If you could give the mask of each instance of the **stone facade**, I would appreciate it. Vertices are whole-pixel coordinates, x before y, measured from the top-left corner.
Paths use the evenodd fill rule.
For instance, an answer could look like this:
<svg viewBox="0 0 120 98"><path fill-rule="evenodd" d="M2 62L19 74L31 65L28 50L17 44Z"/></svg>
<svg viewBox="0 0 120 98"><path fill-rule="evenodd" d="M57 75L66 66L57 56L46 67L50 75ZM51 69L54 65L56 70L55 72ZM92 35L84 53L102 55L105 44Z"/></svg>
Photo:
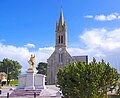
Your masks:
<svg viewBox="0 0 120 98"><path fill-rule="evenodd" d="M48 58L47 63L48 61L47 74L47 84L56 84L57 80L57 73L59 69L59 68L63 68L63 67L68 65L69 63L78 61L87 62L88 62L88 56L74 56L72 57L67 51L67 30L66 23L64 19L62 10L61 9L60 14L59 22L56 23L56 41L55 50L52 55Z"/></svg>

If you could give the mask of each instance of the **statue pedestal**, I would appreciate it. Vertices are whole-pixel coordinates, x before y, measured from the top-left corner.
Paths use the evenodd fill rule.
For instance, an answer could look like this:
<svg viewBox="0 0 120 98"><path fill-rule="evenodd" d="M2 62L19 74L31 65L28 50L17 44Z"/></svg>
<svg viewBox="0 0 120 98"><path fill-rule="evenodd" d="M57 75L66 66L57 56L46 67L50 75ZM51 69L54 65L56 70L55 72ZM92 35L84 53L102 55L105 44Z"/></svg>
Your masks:
<svg viewBox="0 0 120 98"><path fill-rule="evenodd" d="M29 70L28 69L27 74L20 75L18 78L18 89L32 90L39 89L45 89L46 88L45 83L45 75L39 74L35 74L37 73L33 70Z"/></svg>
<svg viewBox="0 0 120 98"><path fill-rule="evenodd" d="M34 80L34 70L28 70L27 73L26 80L26 84L25 89L33 89L34 90L35 89Z"/></svg>

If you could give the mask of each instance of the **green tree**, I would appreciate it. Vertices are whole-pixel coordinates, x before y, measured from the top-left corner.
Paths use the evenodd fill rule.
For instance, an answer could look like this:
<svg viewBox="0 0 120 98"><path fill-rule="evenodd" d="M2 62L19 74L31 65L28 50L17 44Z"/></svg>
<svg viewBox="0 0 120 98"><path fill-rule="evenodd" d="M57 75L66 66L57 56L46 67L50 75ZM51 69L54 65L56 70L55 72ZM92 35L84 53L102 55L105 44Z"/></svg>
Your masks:
<svg viewBox="0 0 120 98"><path fill-rule="evenodd" d="M2 59L4 60L0 62L0 72L5 72L7 75L7 82L9 85L9 80L14 79L18 79L19 74L20 76L22 66L19 64L19 62L12 60L11 60L7 58L6 59Z"/></svg>
<svg viewBox="0 0 120 98"><path fill-rule="evenodd" d="M40 74L47 75L47 63L43 62L40 62L36 68L38 70L38 74Z"/></svg>
<svg viewBox="0 0 120 98"><path fill-rule="evenodd" d="M79 62L70 64L64 68L59 70L58 75L57 73L58 83L59 87L63 94L65 98L98 98L104 98L104 96L108 91L112 91L116 86L117 82L119 78L119 74L117 72L115 68L110 67L109 63L105 63L103 59L102 61L97 63L95 59L95 57L92 62L88 64Z"/></svg>

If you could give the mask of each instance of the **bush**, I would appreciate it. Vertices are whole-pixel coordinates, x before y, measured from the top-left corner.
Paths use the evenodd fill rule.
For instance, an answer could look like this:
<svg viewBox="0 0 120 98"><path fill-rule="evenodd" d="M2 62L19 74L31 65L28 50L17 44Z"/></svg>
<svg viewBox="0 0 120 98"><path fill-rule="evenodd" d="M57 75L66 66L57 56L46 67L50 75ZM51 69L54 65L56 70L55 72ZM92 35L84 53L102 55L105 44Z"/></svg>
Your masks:
<svg viewBox="0 0 120 98"><path fill-rule="evenodd" d="M18 84L18 80L12 80L14 81L10 81L10 85L13 86L17 86Z"/></svg>
<svg viewBox="0 0 120 98"><path fill-rule="evenodd" d="M120 95L109 95L108 98L120 98Z"/></svg>
<svg viewBox="0 0 120 98"><path fill-rule="evenodd" d="M63 94L65 98L103 98L106 93L113 90L116 87L118 79L119 79L119 75L115 69L111 67L110 67L109 63L105 63L103 59L102 61L97 63L95 59L95 58L92 60L94 61L89 64L79 62L70 64L64 68L59 70L58 75L57 73L58 83L59 87Z"/></svg>

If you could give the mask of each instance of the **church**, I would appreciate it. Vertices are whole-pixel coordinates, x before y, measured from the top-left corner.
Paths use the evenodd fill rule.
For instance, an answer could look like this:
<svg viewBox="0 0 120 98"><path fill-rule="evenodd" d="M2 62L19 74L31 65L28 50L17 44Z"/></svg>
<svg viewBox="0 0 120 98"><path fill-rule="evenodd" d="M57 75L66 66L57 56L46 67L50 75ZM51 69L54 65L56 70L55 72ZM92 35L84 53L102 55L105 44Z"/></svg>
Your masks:
<svg viewBox="0 0 120 98"><path fill-rule="evenodd" d="M56 24L56 39L55 50L52 54L47 60L48 64L47 69L47 84L56 84L57 82L57 72L58 72L60 68L62 68L66 66L70 63L79 61L88 63L88 57L87 55L83 56L72 56L68 53L67 48L67 29L66 22L65 22L62 9L61 9L60 13L60 17L58 22Z"/></svg>

